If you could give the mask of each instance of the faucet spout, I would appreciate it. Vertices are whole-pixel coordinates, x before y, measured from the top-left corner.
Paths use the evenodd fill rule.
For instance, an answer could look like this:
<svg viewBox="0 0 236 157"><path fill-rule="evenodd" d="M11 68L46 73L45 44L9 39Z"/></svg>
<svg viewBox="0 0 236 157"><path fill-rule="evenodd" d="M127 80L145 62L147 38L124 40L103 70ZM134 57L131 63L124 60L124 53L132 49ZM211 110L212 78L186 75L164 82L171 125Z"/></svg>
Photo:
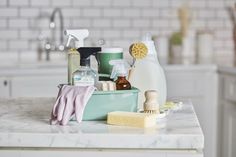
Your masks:
<svg viewBox="0 0 236 157"><path fill-rule="evenodd" d="M64 39L63 35L64 23L62 12L60 8L55 8L52 13L50 19L50 23L49 27L52 29L55 29L56 26L55 21L55 15L58 13L60 21L60 42L61 46L63 43L63 39Z"/></svg>

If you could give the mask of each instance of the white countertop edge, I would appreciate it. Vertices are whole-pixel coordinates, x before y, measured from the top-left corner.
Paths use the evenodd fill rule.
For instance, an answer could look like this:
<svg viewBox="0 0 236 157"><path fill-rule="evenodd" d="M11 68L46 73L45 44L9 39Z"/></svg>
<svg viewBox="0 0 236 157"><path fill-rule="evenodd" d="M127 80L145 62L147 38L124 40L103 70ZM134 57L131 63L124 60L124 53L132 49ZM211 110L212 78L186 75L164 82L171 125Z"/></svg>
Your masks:
<svg viewBox="0 0 236 157"><path fill-rule="evenodd" d="M139 135L141 136L133 135L115 134L111 135L97 134L86 134L86 136L78 134L70 134L69 136L66 134L35 134L35 135L24 133L0 133L0 147L20 147L25 148L25 147L48 148L101 148L106 149L108 148L113 149L111 148L119 149L119 148L123 149L127 148L128 149L204 149L204 139L203 135L187 135L185 134L181 136L179 135L159 135L161 136L156 135L150 136L152 135ZM112 138L112 141L109 139ZM147 136L147 138L144 137ZM178 141L178 143L175 142Z"/></svg>

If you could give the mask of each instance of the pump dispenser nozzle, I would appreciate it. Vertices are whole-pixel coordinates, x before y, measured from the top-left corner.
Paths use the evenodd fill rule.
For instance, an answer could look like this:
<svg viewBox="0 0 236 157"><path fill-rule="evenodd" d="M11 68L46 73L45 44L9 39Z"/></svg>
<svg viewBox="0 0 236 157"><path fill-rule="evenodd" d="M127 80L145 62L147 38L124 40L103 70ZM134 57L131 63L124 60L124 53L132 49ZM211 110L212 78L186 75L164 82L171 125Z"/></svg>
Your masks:
<svg viewBox="0 0 236 157"><path fill-rule="evenodd" d="M71 39L74 39L75 41L75 48L84 47L84 39L86 39L88 37L89 33L90 32L86 29L68 29L70 30L65 30L64 34L69 36L68 39L66 46L68 47L71 41Z"/></svg>
<svg viewBox="0 0 236 157"><path fill-rule="evenodd" d="M81 47L76 50L80 53L80 65L83 66L90 66L90 56L93 55L94 55L97 60L97 52L101 51L101 47Z"/></svg>

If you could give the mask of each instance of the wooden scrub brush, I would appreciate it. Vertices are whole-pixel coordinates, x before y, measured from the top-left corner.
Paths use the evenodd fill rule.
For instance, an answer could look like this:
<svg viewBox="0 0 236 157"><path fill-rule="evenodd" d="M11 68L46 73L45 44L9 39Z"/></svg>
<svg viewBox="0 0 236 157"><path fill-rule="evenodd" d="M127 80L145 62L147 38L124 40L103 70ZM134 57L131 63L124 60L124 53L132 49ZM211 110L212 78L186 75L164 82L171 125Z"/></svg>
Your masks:
<svg viewBox="0 0 236 157"><path fill-rule="evenodd" d="M146 99L144 103L144 113L158 114L160 113L159 110L159 105L157 101L158 95L157 91L155 90L149 90L145 91L145 97Z"/></svg>
<svg viewBox="0 0 236 157"><path fill-rule="evenodd" d="M130 54L133 58L133 62L131 66L132 67L130 71L129 70L128 80L129 80L132 74L134 67L134 66L136 59L144 59L142 58L146 57L147 53L148 53L148 49L145 44L141 42L136 42L138 43L134 43L130 46L129 51Z"/></svg>

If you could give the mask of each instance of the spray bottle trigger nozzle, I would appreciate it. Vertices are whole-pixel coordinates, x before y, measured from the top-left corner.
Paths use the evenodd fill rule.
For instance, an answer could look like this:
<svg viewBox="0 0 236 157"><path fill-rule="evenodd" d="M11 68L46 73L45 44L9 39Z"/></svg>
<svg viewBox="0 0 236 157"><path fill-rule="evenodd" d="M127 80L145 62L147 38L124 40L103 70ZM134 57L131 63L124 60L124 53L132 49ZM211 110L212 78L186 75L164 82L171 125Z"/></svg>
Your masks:
<svg viewBox="0 0 236 157"><path fill-rule="evenodd" d="M66 45L66 47L69 47L71 41L74 37L71 35L69 35Z"/></svg>

